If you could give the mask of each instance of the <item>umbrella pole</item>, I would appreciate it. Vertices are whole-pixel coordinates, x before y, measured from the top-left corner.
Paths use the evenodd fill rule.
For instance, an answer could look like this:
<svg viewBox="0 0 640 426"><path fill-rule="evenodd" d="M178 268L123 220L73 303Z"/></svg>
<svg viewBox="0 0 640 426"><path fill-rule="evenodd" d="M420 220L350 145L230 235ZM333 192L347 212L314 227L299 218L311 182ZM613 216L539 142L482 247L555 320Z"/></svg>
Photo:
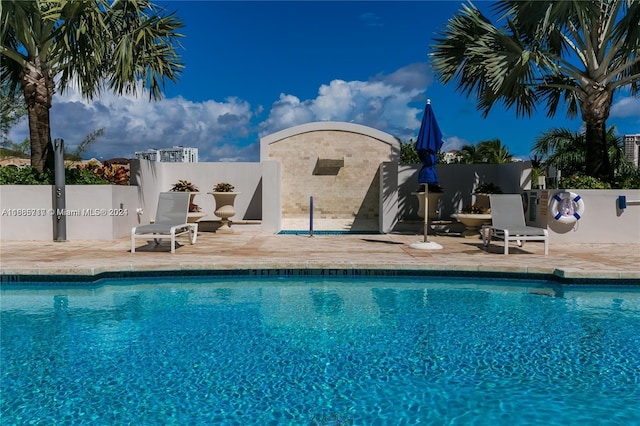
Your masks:
<svg viewBox="0 0 640 426"><path fill-rule="evenodd" d="M429 212L428 203L428 184L425 184L424 195L424 205L425 209L424 214L424 227L423 232L424 236L423 241L416 242L409 245L409 247L416 249L435 250L444 248L441 245L435 242L428 242L428 216Z"/></svg>
<svg viewBox="0 0 640 426"><path fill-rule="evenodd" d="M424 236L424 242L427 243L428 241L428 214L429 210L428 201L428 184L425 184L424 197L424 204L425 208L424 215L424 230L423 228Z"/></svg>

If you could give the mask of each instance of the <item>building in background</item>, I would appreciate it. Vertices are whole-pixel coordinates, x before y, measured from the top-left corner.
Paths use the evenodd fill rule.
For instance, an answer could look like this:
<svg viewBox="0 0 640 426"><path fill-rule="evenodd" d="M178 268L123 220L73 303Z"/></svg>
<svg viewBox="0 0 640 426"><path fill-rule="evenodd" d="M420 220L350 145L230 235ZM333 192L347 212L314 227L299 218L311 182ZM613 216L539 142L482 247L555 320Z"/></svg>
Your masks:
<svg viewBox="0 0 640 426"><path fill-rule="evenodd" d="M624 146L624 152L625 158L637 167L639 164L639 160L640 136L640 132L639 134L625 135L623 136Z"/></svg>
<svg viewBox="0 0 640 426"><path fill-rule="evenodd" d="M174 146L173 148L155 149L151 149L144 151L135 152L136 159L141 159L159 162L179 162L183 163L190 162L198 162L198 148L185 147L179 146Z"/></svg>
<svg viewBox="0 0 640 426"><path fill-rule="evenodd" d="M444 153L442 158L444 158L442 162L447 164L458 163L462 160L462 156L459 151L455 150L451 150L449 151Z"/></svg>

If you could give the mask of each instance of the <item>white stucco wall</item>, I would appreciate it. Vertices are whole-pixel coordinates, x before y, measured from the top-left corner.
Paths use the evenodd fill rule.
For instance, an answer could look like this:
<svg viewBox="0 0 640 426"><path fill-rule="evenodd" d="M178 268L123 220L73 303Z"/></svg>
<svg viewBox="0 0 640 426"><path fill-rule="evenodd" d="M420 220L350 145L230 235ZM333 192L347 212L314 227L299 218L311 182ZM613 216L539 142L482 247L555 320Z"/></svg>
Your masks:
<svg viewBox="0 0 640 426"><path fill-rule="evenodd" d="M528 223L534 226L548 227L551 243L557 243L567 242L576 243L640 243L640 205L629 205L623 210L618 209L618 195L624 195L629 200L640 200L640 190L595 190L575 189L557 190L535 190L527 191L528 194L534 193L537 200L535 207L535 219L531 220L530 211L526 214ZM555 221L550 212L550 206L552 198L557 191L569 191L580 195L585 205L585 210L580 220L572 224L566 224Z"/></svg>
<svg viewBox="0 0 640 426"><path fill-rule="evenodd" d="M102 185L66 185L65 189L66 207L66 240L112 240L129 235L131 228L140 223L136 211L139 206L137 192L137 188L128 186ZM53 196L53 186L45 185L0 185L0 209L2 213L0 220L0 240L54 240L54 223L53 212L55 208Z"/></svg>
<svg viewBox="0 0 640 426"><path fill-rule="evenodd" d="M202 221L216 221L220 219L214 214L215 208L214 197L206 192L211 192L217 183L226 182L234 185L235 191L241 193L236 197L234 205L237 214L230 220L234 221L249 220L259 220L262 216L262 189L263 165L258 163L207 162L197 163L163 163L144 160L132 160L131 165L132 184L139 186L139 203L144 206L143 219L147 221L155 217L155 211L159 192L167 192L180 180L186 180L198 187L200 193L194 197L194 203L198 205L206 215Z"/></svg>
<svg viewBox="0 0 640 426"><path fill-rule="evenodd" d="M498 165L492 164L437 164L436 169L440 185L445 190L439 201L439 219L449 220L451 215L459 211L462 207L473 204L476 200L473 191L480 183L493 183L497 185L506 193L519 193L530 188L531 162L518 162ZM419 189L418 174L421 166L413 165L400 165L398 173L398 181L399 189L398 200L401 220L420 220L417 214L418 208L418 199L411 193Z"/></svg>
<svg viewBox="0 0 640 426"><path fill-rule="evenodd" d="M132 162L131 170L133 186L90 185L86 186L67 185L66 190L67 210L95 209L116 210L121 208L129 210L127 216L73 216L67 218L67 240L114 239L128 237L131 228L154 217L159 192L167 191L180 179L186 179L197 185L201 191L195 200L207 215L204 220L220 220L214 215L215 201L208 193L217 182L231 182L241 194L236 200L236 215L231 221L260 220L263 232L276 232L281 230L282 210L282 163L272 160L259 163L158 163L141 160ZM538 202L535 206L535 219L528 221L535 226L549 226L551 242L606 243L640 243L640 205L628 205L624 211L617 208L618 196L625 195L629 201L640 200L640 190L570 190L583 196L586 208L583 217L575 225L562 225L548 216L549 202L555 191L529 190L530 165L526 162L503 165L437 165L437 171L445 191L439 202L440 219L447 220L460 207L474 202L473 189L481 182L492 182L502 187L505 193L535 193ZM7 211L0 219L0 240L53 240L53 220L50 214L30 215L13 215L7 210L15 209L47 211L53 207L52 186L0 185L0 210ZM378 183L379 229L390 233L397 221L417 221L418 200L412 193L418 188L417 174L420 166L399 166L393 161L383 161L377 168ZM144 210L142 215L135 214L138 207Z"/></svg>

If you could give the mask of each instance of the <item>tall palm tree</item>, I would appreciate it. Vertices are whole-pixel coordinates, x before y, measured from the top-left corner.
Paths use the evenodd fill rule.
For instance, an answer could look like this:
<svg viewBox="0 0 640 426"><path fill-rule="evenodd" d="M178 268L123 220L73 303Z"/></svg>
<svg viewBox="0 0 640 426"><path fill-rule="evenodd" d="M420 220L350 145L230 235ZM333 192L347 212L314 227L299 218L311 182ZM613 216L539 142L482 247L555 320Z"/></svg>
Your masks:
<svg viewBox="0 0 640 426"><path fill-rule="evenodd" d="M0 5L0 77L2 84L14 93L22 93L28 112L32 167L40 171L52 167L52 153L49 112L54 94L63 92L72 84L77 86L85 97L91 99L106 88L118 94L135 93L140 82L150 92L150 99L159 99L165 80L176 81L183 67L180 56L174 46L178 37L183 37L177 31L183 26L181 21L172 14L167 14L148 0L109 1L105 0L1 0Z"/></svg>
<svg viewBox="0 0 640 426"><path fill-rule="evenodd" d="M477 97L477 106L486 116L496 103L503 103L507 108L516 107L516 116L530 116L540 101L546 103L547 116L554 116L560 103L566 104L568 116L576 116L579 111L586 128L586 161L588 174L611 182L613 173L607 152L606 128L614 93L621 88L629 88L633 96L639 94L640 85L640 0L529 1L515 0L500 0L493 5L495 11L506 25L499 29L470 2L449 20L447 27L435 40L432 55L434 68L439 79L445 83L455 80L461 93Z"/></svg>

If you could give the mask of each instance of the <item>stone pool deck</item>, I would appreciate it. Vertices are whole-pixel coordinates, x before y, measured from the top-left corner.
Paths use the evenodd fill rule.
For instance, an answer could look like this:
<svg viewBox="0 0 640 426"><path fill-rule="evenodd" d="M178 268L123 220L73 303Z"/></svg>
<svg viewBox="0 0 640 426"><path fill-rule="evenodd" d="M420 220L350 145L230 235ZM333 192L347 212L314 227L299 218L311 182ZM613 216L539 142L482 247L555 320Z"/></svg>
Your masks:
<svg viewBox="0 0 640 426"><path fill-rule="evenodd" d="M11 281L36 275L77 275L94 276L105 272L154 271L286 269L310 270L315 269L359 269L462 272L466 274L498 273L539 274L574 280L595 279L612 280L609 284L621 283L640 284L640 244L551 244L548 257L543 255L543 243L527 241L522 248L513 245L508 256L502 254L502 241L494 243L487 252L480 239L472 239L455 236L429 236L429 240L443 245L443 250L422 250L411 248L410 243L422 241L424 236L415 233L374 235L277 235L261 232L259 228L237 226L234 234L219 234L200 231L196 245L190 245L185 237L181 237L175 254L170 254L168 245L156 246L141 239L136 241L136 253L130 253L130 239L126 238L110 241L1 241L0 246L0 258L2 281Z"/></svg>

